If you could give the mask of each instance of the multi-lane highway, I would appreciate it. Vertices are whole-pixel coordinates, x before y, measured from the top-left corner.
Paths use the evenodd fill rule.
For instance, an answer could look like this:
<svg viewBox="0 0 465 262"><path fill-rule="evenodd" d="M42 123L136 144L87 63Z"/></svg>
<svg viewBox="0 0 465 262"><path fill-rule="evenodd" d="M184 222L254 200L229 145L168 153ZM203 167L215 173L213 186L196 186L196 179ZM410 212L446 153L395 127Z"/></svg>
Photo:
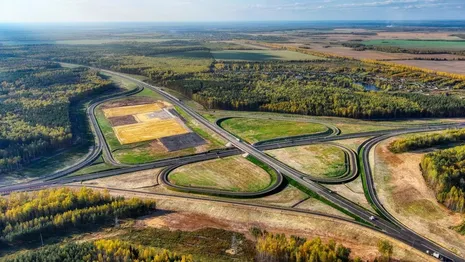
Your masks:
<svg viewBox="0 0 465 262"><path fill-rule="evenodd" d="M458 256L410 230L400 223L385 210L377 199L375 190L372 184L372 176L369 165L368 152L379 140L391 135L396 135L409 132L421 132L447 129L445 128L461 127L461 125L437 125L408 129L372 132L326 137L295 137L291 139L283 139L265 142L255 145L251 145L242 141L215 124L211 123L194 110L187 106L183 102L159 88L123 74L105 70L101 71L124 78L134 82L142 87L151 89L158 93L168 101L177 106L199 122L231 143L237 149L229 149L203 153L182 158L164 160L149 164L127 167L84 176L77 178L63 178L64 173L48 176L46 180L37 181L0 188L0 192L6 193L17 190L29 190L40 187L44 187L56 184L75 182L79 180L96 178L118 174L120 172L129 172L169 165L189 163L193 161L200 161L237 154L243 152L253 156L285 176L311 191L312 191L341 208L375 226L385 233L402 241L423 252L427 250L441 253L445 258L456 261L465 261ZM359 206L319 184L314 178L310 179L300 172L273 158L264 153L263 150L292 146L311 144L359 137L382 136L386 136L374 139L365 145L362 158L371 197L376 206L387 219L380 217L373 219L376 215ZM103 151L110 156L108 160L112 161L111 154L108 148L104 150L104 138L102 134L96 131L97 136L95 152ZM87 165L96 159L95 154L85 160L72 167L73 170L77 170ZM92 119L95 108L89 107L88 113ZM98 124L93 129L99 129ZM60 179L49 180L61 177Z"/></svg>
<svg viewBox="0 0 465 262"><path fill-rule="evenodd" d="M157 92L169 101L179 107L199 122L227 140L237 148L244 152L253 156L259 160L273 168L277 171L324 198L364 220L376 226L381 229L386 233L414 247L423 252L427 251L440 251L442 255L451 260L458 261L465 261L453 253L430 241L418 235L402 225L391 222L382 218L373 219L373 214L341 196L329 190L323 186L302 176L300 172L267 155L255 147L242 141L216 125L211 123L194 110L187 106L178 99L159 88L122 74L105 70L105 72L119 76L138 83ZM420 132L445 129L441 126L434 126L430 127L426 127L410 130L410 132ZM366 162L365 157L362 161Z"/></svg>

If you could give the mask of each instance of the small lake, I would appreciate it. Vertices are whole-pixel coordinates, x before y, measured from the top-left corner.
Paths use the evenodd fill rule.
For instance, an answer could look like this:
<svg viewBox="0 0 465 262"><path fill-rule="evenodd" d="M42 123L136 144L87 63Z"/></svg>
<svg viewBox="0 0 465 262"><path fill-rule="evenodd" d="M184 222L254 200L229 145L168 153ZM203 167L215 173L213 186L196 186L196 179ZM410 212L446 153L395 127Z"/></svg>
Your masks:
<svg viewBox="0 0 465 262"><path fill-rule="evenodd" d="M357 84L362 85L365 90L368 91L380 91L380 90L377 86L370 84L361 83L357 83Z"/></svg>

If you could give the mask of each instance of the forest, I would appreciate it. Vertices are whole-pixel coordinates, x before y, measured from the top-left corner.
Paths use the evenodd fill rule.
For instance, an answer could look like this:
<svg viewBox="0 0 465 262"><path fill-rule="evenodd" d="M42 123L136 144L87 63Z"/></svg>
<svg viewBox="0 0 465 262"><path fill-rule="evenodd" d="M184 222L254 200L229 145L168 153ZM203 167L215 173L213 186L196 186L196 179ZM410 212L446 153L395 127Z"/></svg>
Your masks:
<svg viewBox="0 0 465 262"><path fill-rule="evenodd" d="M110 82L100 77L96 71L81 68L71 69L62 67L57 63L26 59L8 58L10 59L0 59L0 173L18 168L32 161L46 152L71 145L73 141L73 135L72 122L76 120L69 117L72 104L81 99L105 90L110 87Z"/></svg>
<svg viewBox="0 0 465 262"><path fill-rule="evenodd" d="M465 129L453 129L442 132L426 134L422 134L410 135L403 138L397 139L390 144L388 148L391 152L396 153L401 153L419 149L429 148L435 146L443 145L453 143L461 142L465 140Z"/></svg>
<svg viewBox="0 0 465 262"><path fill-rule="evenodd" d="M449 149L441 150L426 154L422 160L420 165L425 179L431 188L435 191L438 201L454 211L463 213L465 205L465 146L458 146Z"/></svg>
<svg viewBox="0 0 465 262"><path fill-rule="evenodd" d="M265 232L257 240L257 261L269 262L288 261L311 261L346 262L353 261L349 258L351 250L341 245L337 245L333 240L326 244L322 242L320 238L309 240L302 238L292 236L288 238L283 234L272 234ZM355 261L362 261L357 259Z"/></svg>
<svg viewBox="0 0 465 262"><path fill-rule="evenodd" d="M120 219L145 215L155 210L155 202L151 201L144 201L135 198L131 199L125 199L121 197L111 197L108 192L99 193L101 192L83 188L77 191L66 188L61 188L57 189L48 189L30 193L13 193L7 198L0 198L0 240L5 245L10 245L27 242L35 242L39 241L39 234L45 238L58 235L63 234L65 227L69 233L73 229L85 229L114 222L116 218Z"/></svg>
<svg viewBox="0 0 465 262"><path fill-rule="evenodd" d="M28 251L14 256L8 257L3 261L12 262L27 262L31 261L42 262L69 262L82 261L91 262L96 261L100 262L109 261L128 261L151 262L193 262L192 255L178 255L167 250L163 250L139 245L133 245L129 243L118 240L112 240L102 239L91 242L75 243L70 243L63 245L53 245L44 247L34 251Z"/></svg>
<svg viewBox="0 0 465 262"><path fill-rule="evenodd" d="M262 62L244 61L215 61L209 51L234 48L244 49L237 44L216 42L174 40L162 42L150 43L126 42L96 45L83 45L70 47L63 45L34 45L18 47L0 46L0 57L23 57L97 66L125 73L144 75L153 83L171 88L180 92L200 103L207 108L216 109L265 111L371 119L380 119L406 117L456 117L465 116L465 101L448 90L465 90L465 77L460 75L436 72L424 69L384 62L367 60L360 61L347 58L328 55L300 48L284 47L288 50L313 55L322 58L309 61L266 61ZM259 45L277 49L284 49L281 45L261 43ZM375 85L380 91L366 91L364 85Z"/></svg>
<svg viewBox="0 0 465 262"><path fill-rule="evenodd" d="M420 54L442 54L465 55L465 51L461 50L436 49L418 48L405 48L394 46L388 46L368 45L354 41L349 42L342 43L342 46L351 48L358 51L373 50L382 52L393 53L399 53Z"/></svg>

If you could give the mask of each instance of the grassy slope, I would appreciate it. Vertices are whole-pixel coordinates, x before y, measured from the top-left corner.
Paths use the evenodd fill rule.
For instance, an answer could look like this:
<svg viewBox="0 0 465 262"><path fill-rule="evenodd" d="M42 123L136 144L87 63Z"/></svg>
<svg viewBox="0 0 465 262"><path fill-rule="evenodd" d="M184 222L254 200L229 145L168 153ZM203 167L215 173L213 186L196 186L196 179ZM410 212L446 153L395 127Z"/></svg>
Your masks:
<svg viewBox="0 0 465 262"><path fill-rule="evenodd" d="M212 188L231 191L248 192L253 192L262 190L269 186L272 182L270 175L263 169L240 156L234 156L225 158L201 162L188 165L179 168L173 171L169 176L169 180L176 185L187 186Z"/></svg>
<svg viewBox="0 0 465 262"><path fill-rule="evenodd" d="M264 119L231 118L226 120L221 123L222 127L245 140L252 143L265 140L282 137L302 135L327 131L326 127L320 124L302 122L284 121L276 121Z"/></svg>
<svg viewBox="0 0 465 262"><path fill-rule="evenodd" d="M267 153L302 172L315 176L322 177L336 177L343 174L346 170L345 159L345 155L342 150L332 145L324 144L320 144L316 145L312 145L279 149L268 151Z"/></svg>

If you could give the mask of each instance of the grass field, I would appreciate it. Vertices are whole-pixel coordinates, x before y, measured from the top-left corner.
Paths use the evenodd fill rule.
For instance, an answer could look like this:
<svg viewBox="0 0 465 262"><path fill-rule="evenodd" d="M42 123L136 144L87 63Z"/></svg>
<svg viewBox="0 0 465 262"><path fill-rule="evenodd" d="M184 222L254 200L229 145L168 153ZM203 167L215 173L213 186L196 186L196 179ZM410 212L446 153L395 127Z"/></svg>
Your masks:
<svg viewBox="0 0 465 262"><path fill-rule="evenodd" d="M267 151L267 153L294 168L309 175L320 177L336 177L341 175L346 171L345 156L344 152L338 147L328 144L318 144L316 145L302 146L279 149Z"/></svg>
<svg viewBox="0 0 465 262"><path fill-rule="evenodd" d="M110 108L103 109L104 113L107 118L114 117L131 115L138 114L147 113L160 110L164 107L162 103L152 103L154 104L149 104L137 105L120 107Z"/></svg>
<svg viewBox="0 0 465 262"><path fill-rule="evenodd" d="M279 60L283 60L287 61L292 60L313 60L321 59L323 58L290 51L282 50L225 50L223 51L215 51L211 52L215 60L230 61L256 61Z"/></svg>
<svg viewBox="0 0 465 262"><path fill-rule="evenodd" d="M253 192L263 190L271 184L272 180L271 176L263 169L241 156L235 156L207 161L191 164L175 169L169 176L169 180L174 184L184 186L210 188L232 191L247 192Z"/></svg>
<svg viewBox="0 0 465 262"><path fill-rule="evenodd" d="M403 48L422 49L431 49L454 50L465 50L465 40L403 40L397 39L387 40L378 39L380 40L373 40L363 41L362 43L366 45L385 46L391 46Z"/></svg>
<svg viewBox="0 0 465 262"><path fill-rule="evenodd" d="M121 144L128 144L140 142L144 141L148 141L160 138L165 137L183 134L190 132L187 128L180 124L178 120L174 119L167 119L169 120L149 121L151 122L133 124L113 127L117 137Z"/></svg>
<svg viewBox="0 0 465 262"><path fill-rule="evenodd" d="M231 118L221 122L221 126L228 131L251 143L275 138L311 134L328 130L324 125L305 122L283 121L277 120L277 121L265 119L239 118Z"/></svg>

